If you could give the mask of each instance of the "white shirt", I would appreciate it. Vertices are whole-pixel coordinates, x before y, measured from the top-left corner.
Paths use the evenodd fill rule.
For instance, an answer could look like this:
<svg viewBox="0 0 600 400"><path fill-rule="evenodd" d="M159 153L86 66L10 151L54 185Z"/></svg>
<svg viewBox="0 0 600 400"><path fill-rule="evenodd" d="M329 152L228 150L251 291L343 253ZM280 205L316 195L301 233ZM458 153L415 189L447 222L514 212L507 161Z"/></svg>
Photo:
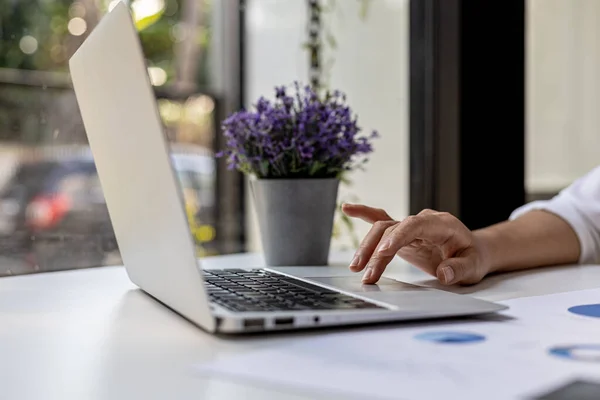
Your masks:
<svg viewBox="0 0 600 400"><path fill-rule="evenodd" d="M578 237L580 245L580 255L579 264L600 264L600 165L577 180L549 201L534 201L519 208L511 214L510 219L514 219L526 212L534 209L541 210L546 210L559 216L568 222L574 230Z"/></svg>

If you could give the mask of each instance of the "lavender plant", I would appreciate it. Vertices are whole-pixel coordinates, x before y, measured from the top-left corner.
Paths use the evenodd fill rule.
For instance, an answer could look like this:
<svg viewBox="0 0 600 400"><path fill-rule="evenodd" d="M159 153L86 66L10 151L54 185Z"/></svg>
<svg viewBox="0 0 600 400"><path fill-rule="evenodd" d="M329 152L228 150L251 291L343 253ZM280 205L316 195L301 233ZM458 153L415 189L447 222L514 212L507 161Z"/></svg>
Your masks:
<svg viewBox="0 0 600 400"><path fill-rule="evenodd" d="M373 131L368 135L361 134L361 129L357 124L357 119L346 102L346 95L339 91L327 92L321 95L308 85L302 87L297 81L290 89L283 86L275 88L275 99L271 102L262 96L251 110L242 110L233 114L224 121L222 127L226 142L226 149L216 156L226 157L229 168L264 179L341 178L344 172L359 168L368 161L367 155L373 151L372 140L378 137L377 131Z"/></svg>

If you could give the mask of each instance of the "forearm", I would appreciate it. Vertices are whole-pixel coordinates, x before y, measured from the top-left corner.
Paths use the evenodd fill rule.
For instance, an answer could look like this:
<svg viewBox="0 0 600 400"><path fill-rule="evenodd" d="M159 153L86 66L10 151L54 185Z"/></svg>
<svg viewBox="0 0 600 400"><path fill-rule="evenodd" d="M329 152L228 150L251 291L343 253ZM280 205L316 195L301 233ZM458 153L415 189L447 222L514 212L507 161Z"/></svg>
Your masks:
<svg viewBox="0 0 600 400"><path fill-rule="evenodd" d="M554 214L539 210L535 210L526 213L515 220L503 222L474 232L476 238L480 241L484 255L484 260L490 272L510 271L550 265L571 264L578 262L580 251L580 245L577 235L566 221Z"/></svg>

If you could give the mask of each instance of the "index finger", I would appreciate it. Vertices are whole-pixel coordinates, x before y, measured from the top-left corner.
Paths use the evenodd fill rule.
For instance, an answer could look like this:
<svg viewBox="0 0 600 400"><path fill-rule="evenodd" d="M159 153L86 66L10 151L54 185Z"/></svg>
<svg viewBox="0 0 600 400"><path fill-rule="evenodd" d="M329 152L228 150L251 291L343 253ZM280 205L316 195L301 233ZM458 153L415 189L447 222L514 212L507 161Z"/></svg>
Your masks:
<svg viewBox="0 0 600 400"><path fill-rule="evenodd" d="M348 216L361 219L366 222L372 224L378 221L393 221L393 218L389 216L386 211L382 209L365 206L366 205L344 203L342 206L342 211Z"/></svg>

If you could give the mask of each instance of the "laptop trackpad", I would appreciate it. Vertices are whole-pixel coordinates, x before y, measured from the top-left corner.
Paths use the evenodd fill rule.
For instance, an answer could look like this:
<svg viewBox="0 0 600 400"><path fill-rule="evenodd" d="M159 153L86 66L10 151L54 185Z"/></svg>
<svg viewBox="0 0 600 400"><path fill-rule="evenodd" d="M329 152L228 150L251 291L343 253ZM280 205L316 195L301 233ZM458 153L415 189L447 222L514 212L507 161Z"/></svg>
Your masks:
<svg viewBox="0 0 600 400"><path fill-rule="evenodd" d="M355 276L339 277L307 277L306 279L334 287L341 290L350 292L363 293L367 292L371 293L378 292L395 292L418 291L423 291L428 289L421 287L405 283L391 279L382 277L376 284L362 284L360 275Z"/></svg>

